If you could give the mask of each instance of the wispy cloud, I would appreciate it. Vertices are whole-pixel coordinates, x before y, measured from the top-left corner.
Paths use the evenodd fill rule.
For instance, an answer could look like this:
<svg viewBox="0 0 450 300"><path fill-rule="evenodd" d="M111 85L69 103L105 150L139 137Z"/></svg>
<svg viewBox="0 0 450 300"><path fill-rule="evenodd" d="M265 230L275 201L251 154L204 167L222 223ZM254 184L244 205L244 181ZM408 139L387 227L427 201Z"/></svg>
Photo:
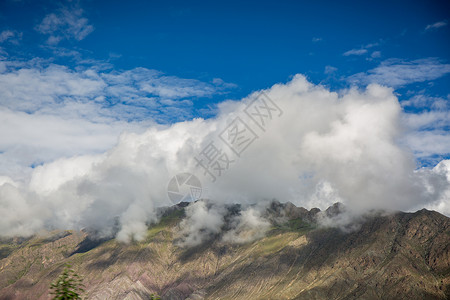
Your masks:
<svg viewBox="0 0 450 300"><path fill-rule="evenodd" d="M19 41L22 37L22 33L17 31L11 30L5 30L0 33L0 43L6 42L7 41L14 44L18 44Z"/></svg>
<svg viewBox="0 0 450 300"><path fill-rule="evenodd" d="M412 61L408 61L397 59L389 59L384 61L377 67L366 72L358 73L349 77L347 80L353 84L361 84L366 85L372 83L376 83L387 86L394 87L404 86L411 83L428 81L436 79L450 73L450 64L442 63L438 58L427 58Z"/></svg>
<svg viewBox="0 0 450 300"><path fill-rule="evenodd" d="M65 7L54 13L49 14L45 16L41 23L34 28L39 32L48 36L47 43L54 46L64 39L74 39L78 41L82 40L94 30L94 26L90 25L88 19L83 16L83 10L79 8L69 8Z"/></svg>
<svg viewBox="0 0 450 300"><path fill-rule="evenodd" d="M419 160L426 165L435 165L441 158L450 155L450 135L448 131L450 127L450 103L449 105L450 96L446 99L438 97L433 97L422 94L418 94L407 100L401 102L401 105L407 110L412 112L403 115L403 121L409 131L405 138L406 143L411 149Z"/></svg>
<svg viewBox="0 0 450 300"><path fill-rule="evenodd" d="M343 53L343 56L349 56L354 55L359 56L368 53L368 49L378 46L381 43L379 42L373 42L375 43L370 43L362 46L359 48L352 49ZM377 52L376 50L375 52Z"/></svg>
<svg viewBox="0 0 450 300"><path fill-rule="evenodd" d="M10 30L5 30L0 33L0 42L3 42L10 38L14 36L14 32Z"/></svg>
<svg viewBox="0 0 450 300"><path fill-rule="evenodd" d="M374 51L371 55L372 58L377 58L381 57L381 52L379 51Z"/></svg>
<svg viewBox="0 0 450 300"><path fill-rule="evenodd" d="M312 42L315 43L322 41L323 41L323 39L319 37L314 37L313 39L312 37Z"/></svg>
<svg viewBox="0 0 450 300"><path fill-rule="evenodd" d="M450 110L450 93L446 99L439 97L433 97L420 93L414 95L413 97L407 100L403 100L401 103L402 107L409 109L409 108L434 110L441 111L446 110ZM414 92L409 92L412 93Z"/></svg>
<svg viewBox="0 0 450 300"><path fill-rule="evenodd" d="M436 29L446 26L448 24L447 21L440 21L432 24L430 24L425 27L425 31L433 30Z"/></svg>
<svg viewBox="0 0 450 300"><path fill-rule="evenodd" d="M362 55L368 52L367 49L352 49L342 54L345 56L358 55L356 56Z"/></svg>
<svg viewBox="0 0 450 300"><path fill-rule="evenodd" d="M335 73L338 69L335 67L327 65L325 68L324 73L325 74L331 74Z"/></svg>
<svg viewBox="0 0 450 300"><path fill-rule="evenodd" d="M449 155L450 143L450 136L447 131L443 130L433 130L429 131L420 131L409 134L406 138L406 143L413 151L415 156L422 161L436 164L438 162L444 157ZM438 157L438 161L436 163L436 156Z"/></svg>

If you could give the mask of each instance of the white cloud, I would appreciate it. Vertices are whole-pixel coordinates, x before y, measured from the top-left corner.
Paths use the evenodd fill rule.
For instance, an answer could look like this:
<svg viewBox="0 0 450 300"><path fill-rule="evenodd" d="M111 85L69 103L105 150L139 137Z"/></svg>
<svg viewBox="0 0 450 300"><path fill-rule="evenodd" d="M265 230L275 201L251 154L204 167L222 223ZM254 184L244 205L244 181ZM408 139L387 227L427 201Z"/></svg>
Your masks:
<svg viewBox="0 0 450 300"><path fill-rule="evenodd" d="M23 34L20 32L15 31L11 30L5 30L0 33L0 43L9 42L14 44L18 44L21 39Z"/></svg>
<svg viewBox="0 0 450 300"><path fill-rule="evenodd" d="M354 84L365 85L372 83L376 83L392 87L400 87L411 83L428 81L436 79L450 73L450 64L446 64L435 58L427 58L410 61L406 61L397 59L389 59L382 62L379 66L364 73L358 73L349 77L348 81Z"/></svg>
<svg viewBox="0 0 450 300"><path fill-rule="evenodd" d="M447 21L440 21L432 24L430 24L425 27L425 31L427 31L437 29L443 27L447 25Z"/></svg>
<svg viewBox="0 0 450 300"><path fill-rule="evenodd" d="M352 49L342 54L345 56L358 55L356 56L362 55L368 52L367 49Z"/></svg>
<svg viewBox="0 0 450 300"><path fill-rule="evenodd" d="M70 8L64 7L57 12L46 15L40 24L35 27L36 30L41 33L49 36L47 42L50 45L55 45L64 39L74 39L78 41L82 40L94 30L94 26L90 25L88 19L83 16L83 10L79 8Z"/></svg>
<svg viewBox="0 0 450 300"><path fill-rule="evenodd" d="M0 33L0 42L3 42L10 38L14 36L14 32L10 30L5 30Z"/></svg>
<svg viewBox="0 0 450 300"><path fill-rule="evenodd" d="M186 209L186 218L179 224L180 230L177 238L179 246L193 247L218 237L222 233L221 239L223 242L241 244L251 242L263 237L271 225L269 221L262 216L262 213L266 211L267 203L261 203L264 205L254 206L248 206L240 207L239 212L234 215L231 214L228 206L222 203L216 203L212 201L202 200L190 204Z"/></svg>
<svg viewBox="0 0 450 300"><path fill-rule="evenodd" d="M63 157L103 152L115 144L120 133L124 131L139 131L156 122L164 122L190 118L193 112L192 100L198 97L206 97L227 91L231 85L216 79L211 84L192 79L185 79L166 75L158 71L141 68L123 71L99 70L98 65L72 70L64 66L52 64L39 60L24 62L3 59L0 63L3 70L0 74L0 118L3 124L0 129L0 172L18 179L23 179L27 172L31 172L30 166L47 162Z"/></svg>
<svg viewBox="0 0 450 300"><path fill-rule="evenodd" d="M123 130L137 130L140 125L117 121L109 123L99 123L74 116L58 116L43 114L30 114L23 112L12 111L8 109L0 109L0 118L3 124L0 128L0 152L0 168L2 172L19 179L24 175L24 171L31 172L30 166L54 160L60 157L71 156L81 154L102 152L111 147L117 142L117 137Z"/></svg>
<svg viewBox="0 0 450 300"><path fill-rule="evenodd" d="M13 181L10 177L6 176L0 176L0 186L1 186L7 183L11 185L16 187L18 186L16 182Z"/></svg>
<svg viewBox="0 0 450 300"><path fill-rule="evenodd" d="M5 184L0 187L0 217L0 235L13 236L28 236L35 233L38 228L42 228L44 225L44 220L50 216L49 211L46 207L42 206L42 202L32 194L17 188L9 184Z"/></svg>
<svg viewBox="0 0 450 300"><path fill-rule="evenodd" d="M251 207L246 207L241 211L239 215L234 217L232 221L232 228L223 235L222 239L224 242L228 242L240 244L251 242L258 239L263 237L271 225L270 222L261 216L261 212L257 208Z"/></svg>
<svg viewBox="0 0 450 300"><path fill-rule="evenodd" d="M450 136L448 132L450 125L450 112L448 103L448 99L444 99L436 97L430 97L423 94L418 94L407 100L401 102L402 106L409 110L420 112L408 113L403 114L403 122L408 131L405 137L405 142L419 159L423 162L428 163L433 165L439 161L439 157L444 157L450 155Z"/></svg>
<svg viewBox="0 0 450 300"><path fill-rule="evenodd" d="M415 131L419 130L428 129L445 128L450 126L450 111L426 111L418 113L412 113L404 114L405 120L406 125L410 128Z"/></svg>
<svg viewBox="0 0 450 300"><path fill-rule="evenodd" d="M324 73L327 74L331 74L335 73L338 69L336 67L330 66L327 65L325 68Z"/></svg>
<svg viewBox="0 0 450 300"><path fill-rule="evenodd" d="M186 208L186 217L180 224L181 231L180 232L180 239L179 245L189 247L196 246L210 239L215 235L221 232L221 228L224 224L225 207L222 206L212 205L204 201L198 201L193 203Z"/></svg>
<svg viewBox="0 0 450 300"><path fill-rule="evenodd" d="M365 45L362 45L360 48L352 49L343 53L343 56L352 56L350 55L360 56L368 53L368 49L378 46L384 41L380 40L379 42L370 43ZM371 54L374 55L374 54L376 55L371 57L377 57L380 53L379 51L375 51Z"/></svg>
<svg viewBox="0 0 450 300"><path fill-rule="evenodd" d="M450 207L449 203L450 195L450 160L444 160L438 164L430 171L426 169L422 169L421 172L427 173L431 173L442 177L446 177L447 181L442 182L443 185L441 194L437 200L427 208L438 211L448 216L450 215Z"/></svg>
<svg viewBox="0 0 450 300"><path fill-rule="evenodd" d="M377 58L381 57L381 52L379 51L374 51L371 55L372 58Z"/></svg>
<svg viewBox="0 0 450 300"><path fill-rule="evenodd" d="M403 100L401 103L402 106L406 108L414 108L422 110L443 111L450 109L450 95L448 95L446 99L438 97L433 97L420 93L415 95L407 100Z"/></svg>
<svg viewBox="0 0 450 300"><path fill-rule="evenodd" d="M265 92L284 112L281 117L273 119L264 132L255 127L259 137L230 167L215 183L211 182L196 165L195 158L207 144L214 140L223 151L229 152L218 136L236 115L243 116L242 111L258 93L253 94L241 101L228 101L220 104L218 116L209 120L198 119L176 123L170 126L150 126L144 133L124 133L115 147L102 156L78 157L39 166L33 171L31 183L23 181L15 187L7 183L0 187L0 235L29 234L43 228L78 228L86 226L98 229L104 234L110 234L116 221L120 227L118 237L124 241L144 238L146 222L155 220L155 207L171 205L166 189L169 180L176 174L183 172L196 173L215 207L199 202L188 213L183 234L185 241L193 245L219 232L223 223L221 206L227 203L252 203L277 199L282 202L290 201L297 205L322 206L338 199L356 212L374 208L409 210L421 207L436 208L445 213L449 212L448 173L445 162L438 170L425 169L417 172L413 154L398 141L405 137L402 125L402 109L392 89L370 84L366 90L351 89L336 93L310 83L302 76L297 75L288 84L276 84ZM247 212L241 227L235 226L235 237L244 236L259 220L257 213ZM447 142L438 141L444 148ZM14 213L8 213L13 207Z"/></svg>
<svg viewBox="0 0 450 300"><path fill-rule="evenodd" d="M424 131L416 132L409 134L406 138L406 142L413 151L418 158L424 158L431 157L435 155L448 155L450 152L450 136L447 131L441 130L433 130L429 131Z"/></svg>

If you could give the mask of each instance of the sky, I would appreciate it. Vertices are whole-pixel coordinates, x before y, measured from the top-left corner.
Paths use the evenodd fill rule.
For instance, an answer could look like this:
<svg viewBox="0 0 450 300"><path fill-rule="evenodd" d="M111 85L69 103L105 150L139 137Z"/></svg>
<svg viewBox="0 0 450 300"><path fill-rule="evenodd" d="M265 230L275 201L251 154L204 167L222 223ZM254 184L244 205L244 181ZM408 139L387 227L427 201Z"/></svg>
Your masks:
<svg viewBox="0 0 450 300"><path fill-rule="evenodd" d="M336 200L352 203L359 202L353 195L363 196L375 204L381 198L403 194L415 198L409 203L399 195L395 209L406 210L425 206L449 214L448 163L450 156L450 4L446 1L164 1L57 1L3 0L0 4L0 202L0 212L8 213L10 205L17 202L17 216L0 224L0 234L29 233L46 226L62 227L91 225L105 228L109 218L98 218L99 208L119 185L123 194L110 204L112 215L119 214L124 226L122 232L124 239L142 229L143 221L153 216L155 206L165 204L167 183L178 172L192 172L194 158L211 140L220 139L232 116L245 115L245 107L263 90L284 115L270 130L255 131L258 141L235 163L236 167L214 186L208 186L208 177L200 178L213 197L226 201L255 201L259 198L272 197L306 206L325 206ZM84 203L71 218L57 196L72 194L74 203ZM24 216L34 216L38 211L43 215L14 231ZM255 177L243 187L239 179L242 174ZM261 161L273 161L265 170L258 170ZM385 181L386 173L394 178L395 186ZM114 188L107 184L107 180L118 183ZM409 191L415 191L423 200L417 199ZM41 212L51 206L56 212ZM263 183L273 189L258 188ZM145 205L147 197L156 199Z"/></svg>

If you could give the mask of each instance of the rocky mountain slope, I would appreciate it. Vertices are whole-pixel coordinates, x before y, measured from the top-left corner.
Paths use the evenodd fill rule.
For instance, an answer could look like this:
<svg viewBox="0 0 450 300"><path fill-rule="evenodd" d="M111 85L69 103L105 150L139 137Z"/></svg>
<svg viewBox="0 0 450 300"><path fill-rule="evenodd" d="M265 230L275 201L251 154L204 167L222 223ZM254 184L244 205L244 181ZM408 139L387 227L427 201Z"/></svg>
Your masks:
<svg viewBox="0 0 450 300"><path fill-rule="evenodd" d="M181 204L165 210L160 223L149 227L146 241L124 244L113 239L105 240L95 240L85 232L66 231L49 233L27 239L2 239L0 245L0 299L49 299L48 286L60 273L66 263L70 263L77 273L84 278L86 299L149 299L150 294L155 293L166 299L450 299L450 219L436 212L421 210L415 213L375 214L366 217L357 228L347 231L336 228L318 226L315 221L320 213L318 209L308 210L289 204L274 203L266 210L266 218L273 220L272 226L263 238L243 244L225 243L218 234L200 245L191 248L181 247L176 243L186 206ZM340 205L335 205L327 210L324 214L333 215L340 214ZM229 207L232 213L239 214L239 206Z"/></svg>

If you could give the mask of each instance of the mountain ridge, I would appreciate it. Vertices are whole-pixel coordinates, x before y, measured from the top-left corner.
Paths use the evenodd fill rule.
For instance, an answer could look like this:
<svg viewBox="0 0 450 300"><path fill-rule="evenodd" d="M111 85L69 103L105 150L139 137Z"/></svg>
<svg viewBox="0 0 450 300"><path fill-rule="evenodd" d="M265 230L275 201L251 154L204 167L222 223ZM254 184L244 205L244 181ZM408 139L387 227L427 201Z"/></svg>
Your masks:
<svg viewBox="0 0 450 300"><path fill-rule="evenodd" d="M88 232L64 231L53 232L46 237L36 236L26 239L4 239L0 241L0 299L48 299L48 286L58 275L67 262L83 277L86 288L86 299L149 299L150 294L155 293L166 299L369 299L449 299L450 292L450 219L436 212L423 209L413 213L398 212L389 214L376 213L364 217L357 226L347 231L332 227L323 227L318 224L318 216L325 214L329 217L340 215L345 208L342 204L336 204L322 212L318 209L307 210L290 203L281 203L274 201L263 211L263 216L270 221L271 226L263 237L246 243L234 244L221 239L222 233L213 234L201 244L191 247L182 247L179 243L180 224L185 218L186 202L160 210L161 221L149 227L145 241L125 244L113 239L96 240ZM241 212L239 204L227 207L230 218Z"/></svg>

